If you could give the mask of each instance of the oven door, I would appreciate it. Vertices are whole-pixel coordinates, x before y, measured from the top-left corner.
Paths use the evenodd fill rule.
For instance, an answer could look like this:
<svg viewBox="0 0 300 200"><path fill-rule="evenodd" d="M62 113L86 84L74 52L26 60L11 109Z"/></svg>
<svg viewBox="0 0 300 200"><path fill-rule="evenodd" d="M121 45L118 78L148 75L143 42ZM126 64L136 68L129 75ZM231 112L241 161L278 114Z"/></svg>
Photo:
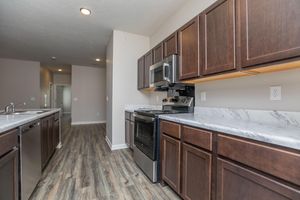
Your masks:
<svg viewBox="0 0 300 200"><path fill-rule="evenodd" d="M156 122L155 118L146 116L138 115L136 115L135 118L134 139L134 145L147 156L152 160L155 161L156 159L156 152L157 146L156 141L157 135L156 126Z"/></svg>

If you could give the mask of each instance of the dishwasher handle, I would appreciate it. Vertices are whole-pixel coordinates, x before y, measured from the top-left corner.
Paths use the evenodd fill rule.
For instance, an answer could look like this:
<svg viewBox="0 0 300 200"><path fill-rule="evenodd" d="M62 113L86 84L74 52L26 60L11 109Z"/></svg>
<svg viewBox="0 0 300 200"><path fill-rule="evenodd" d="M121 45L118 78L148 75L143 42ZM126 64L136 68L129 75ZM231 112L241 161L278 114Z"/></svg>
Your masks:
<svg viewBox="0 0 300 200"><path fill-rule="evenodd" d="M28 132L29 130L37 127L40 126L40 122L36 122L34 123L33 123L29 125L21 127L21 132L22 134Z"/></svg>

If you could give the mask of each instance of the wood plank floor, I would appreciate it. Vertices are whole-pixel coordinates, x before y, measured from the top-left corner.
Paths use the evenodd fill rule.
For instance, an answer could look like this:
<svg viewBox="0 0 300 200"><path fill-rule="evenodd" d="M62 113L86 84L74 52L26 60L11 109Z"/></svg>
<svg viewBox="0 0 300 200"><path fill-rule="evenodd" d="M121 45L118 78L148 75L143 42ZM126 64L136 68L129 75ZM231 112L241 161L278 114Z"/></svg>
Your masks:
<svg viewBox="0 0 300 200"><path fill-rule="evenodd" d="M159 184L152 184L143 173L135 164L132 158L132 152L128 149L111 152L104 139L105 131L105 124L94 125L70 126L70 118L64 116L62 126L63 147L54 154L43 174L42 178L32 196L30 200L74 200L125 200L164 200L166 199L175 200L180 198L168 187L163 187Z"/></svg>

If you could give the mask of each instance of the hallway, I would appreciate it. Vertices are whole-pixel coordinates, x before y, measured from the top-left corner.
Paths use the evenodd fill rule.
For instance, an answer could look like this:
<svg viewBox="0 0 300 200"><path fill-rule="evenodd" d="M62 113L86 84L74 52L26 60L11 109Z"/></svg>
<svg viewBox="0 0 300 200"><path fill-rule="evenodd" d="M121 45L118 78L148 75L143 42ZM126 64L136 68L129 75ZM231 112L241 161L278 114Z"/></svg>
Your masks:
<svg viewBox="0 0 300 200"><path fill-rule="evenodd" d="M159 200L167 199L174 200L179 199L175 193L167 187L161 187L160 184L152 184L135 164L132 158L132 152L128 149L111 152L105 141L105 124L73 126L70 126L70 117L65 115L62 119L62 135L63 147L54 154L43 174L42 178L30 200L67 200L71 199L94 200L117 200L121 199L132 200L148 200L152 199Z"/></svg>

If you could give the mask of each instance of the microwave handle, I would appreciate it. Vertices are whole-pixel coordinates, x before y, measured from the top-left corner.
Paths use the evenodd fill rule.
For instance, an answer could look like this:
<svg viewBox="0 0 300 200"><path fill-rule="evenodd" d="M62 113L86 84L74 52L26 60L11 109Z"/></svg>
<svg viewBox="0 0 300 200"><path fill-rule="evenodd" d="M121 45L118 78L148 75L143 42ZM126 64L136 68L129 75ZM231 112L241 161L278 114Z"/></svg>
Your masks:
<svg viewBox="0 0 300 200"><path fill-rule="evenodd" d="M167 63L163 63L163 80L170 82L170 81L169 77L166 76L166 67L167 67L171 66Z"/></svg>

